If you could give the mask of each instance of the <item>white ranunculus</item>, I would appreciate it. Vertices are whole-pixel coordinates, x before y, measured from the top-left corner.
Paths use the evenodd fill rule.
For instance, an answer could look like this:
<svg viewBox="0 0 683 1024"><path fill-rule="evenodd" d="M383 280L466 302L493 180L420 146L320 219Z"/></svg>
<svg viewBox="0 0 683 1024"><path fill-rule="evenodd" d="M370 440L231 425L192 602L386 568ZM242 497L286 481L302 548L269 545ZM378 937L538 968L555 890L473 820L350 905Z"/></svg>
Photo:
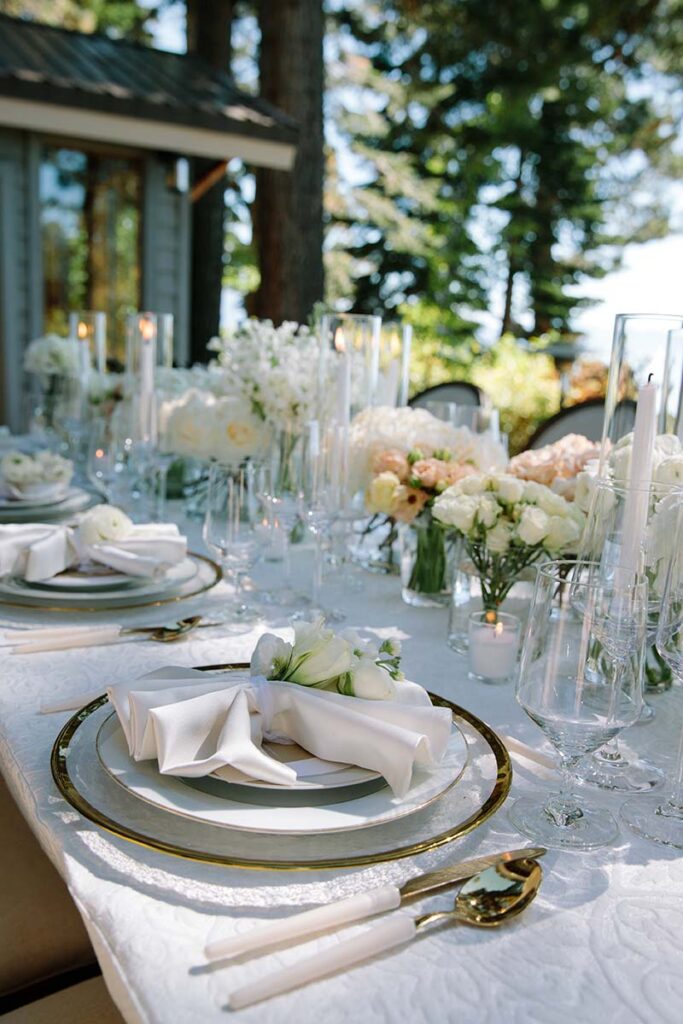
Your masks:
<svg viewBox="0 0 683 1024"><path fill-rule="evenodd" d="M94 507L84 514L79 523L77 530L77 537L84 545L89 545L125 539L131 532L133 528L133 522L121 509L107 505L100 505Z"/></svg>
<svg viewBox="0 0 683 1024"><path fill-rule="evenodd" d="M524 492L524 485L523 481L509 474L501 474L497 479L496 489L498 494L503 501L513 504L521 500Z"/></svg>
<svg viewBox="0 0 683 1024"><path fill-rule="evenodd" d="M547 534L549 526L549 517L542 509L532 506L526 506L523 510L517 528L517 532L520 539L526 544L530 546L534 546L541 543Z"/></svg>
<svg viewBox="0 0 683 1024"><path fill-rule="evenodd" d="M679 455L672 455L662 460L655 468L653 475L653 479L656 484L667 486L676 486L683 485L683 456Z"/></svg>
<svg viewBox="0 0 683 1024"><path fill-rule="evenodd" d="M479 498L477 512L477 521L487 529L492 528L496 522L501 512L501 508L492 493L486 493Z"/></svg>
<svg viewBox="0 0 683 1024"><path fill-rule="evenodd" d="M59 455L53 453L48 450L44 450L36 454L35 459L40 468L41 474L41 479L46 482L69 483L73 474L73 463Z"/></svg>
<svg viewBox="0 0 683 1024"><path fill-rule="evenodd" d="M387 671L376 664L371 657L360 657L354 665L351 671L350 689L345 688L343 692L351 692L355 697L376 700L392 700L395 696L396 688L393 680Z"/></svg>
<svg viewBox="0 0 683 1024"><path fill-rule="evenodd" d="M250 670L252 676L262 676L268 679L280 679L286 673L293 650L292 645L274 634L266 633L258 641L251 658Z"/></svg>
<svg viewBox="0 0 683 1024"><path fill-rule="evenodd" d="M493 528L489 530L486 536L486 545L492 553L501 555L506 553L511 543L513 530L511 525L506 519L500 519Z"/></svg>
<svg viewBox="0 0 683 1024"><path fill-rule="evenodd" d="M0 461L0 474L8 483L18 487L28 484L38 482L40 478L40 468L31 456L17 451L13 451L4 455Z"/></svg>

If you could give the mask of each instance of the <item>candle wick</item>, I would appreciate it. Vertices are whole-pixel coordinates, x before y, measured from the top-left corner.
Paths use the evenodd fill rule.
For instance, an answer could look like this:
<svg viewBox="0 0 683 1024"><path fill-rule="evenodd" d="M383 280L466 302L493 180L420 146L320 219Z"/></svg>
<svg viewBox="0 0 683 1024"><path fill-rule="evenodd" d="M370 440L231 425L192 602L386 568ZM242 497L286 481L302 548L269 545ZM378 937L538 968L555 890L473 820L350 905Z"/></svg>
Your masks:
<svg viewBox="0 0 683 1024"><path fill-rule="evenodd" d="M652 381L654 374L651 372L648 376L647 382L649 385Z"/></svg>

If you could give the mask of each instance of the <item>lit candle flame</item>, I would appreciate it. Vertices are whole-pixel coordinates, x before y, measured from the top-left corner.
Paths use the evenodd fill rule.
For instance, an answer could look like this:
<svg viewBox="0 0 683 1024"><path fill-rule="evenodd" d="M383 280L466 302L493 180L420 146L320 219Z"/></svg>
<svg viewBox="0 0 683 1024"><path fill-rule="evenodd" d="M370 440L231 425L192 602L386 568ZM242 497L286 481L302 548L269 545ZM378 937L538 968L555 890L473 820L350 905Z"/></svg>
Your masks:
<svg viewBox="0 0 683 1024"><path fill-rule="evenodd" d="M87 339L88 335L88 325L82 321L78 323L77 334L79 339L83 340Z"/></svg>
<svg viewBox="0 0 683 1024"><path fill-rule="evenodd" d="M500 637L503 631L503 623L499 621L496 625L494 629L494 636L496 637Z"/></svg>
<svg viewBox="0 0 683 1024"><path fill-rule="evenodd" d="M150 341L154 334L154 326L150 319L144 318L140 318L139 323L139 327L141 335L144 341Z"/></svg>
<svg viewBox="0 0 683 1024"><path fill-rule="evenodd" d="M346 353L346 342L344 336L343 330L340 326L336 330L334 338L334 347L337 352L342 353Z"/></svg>

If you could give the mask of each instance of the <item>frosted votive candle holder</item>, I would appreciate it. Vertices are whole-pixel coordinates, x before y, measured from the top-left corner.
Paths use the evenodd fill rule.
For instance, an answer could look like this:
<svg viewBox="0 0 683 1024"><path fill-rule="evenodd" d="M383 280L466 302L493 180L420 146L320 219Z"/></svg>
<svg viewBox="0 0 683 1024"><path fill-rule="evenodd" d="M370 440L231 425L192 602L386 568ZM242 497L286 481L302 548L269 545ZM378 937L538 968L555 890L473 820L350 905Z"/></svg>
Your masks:
<svg viewBox="0 0 683 1024"><path fill-rule="evenodd" d="M508 613L488 611L476 612L470 615L468 620L469 656L469 677L487 683L502 683L508 681L514 673L517 663L521 630L521 622L518 617Z"/></svg>

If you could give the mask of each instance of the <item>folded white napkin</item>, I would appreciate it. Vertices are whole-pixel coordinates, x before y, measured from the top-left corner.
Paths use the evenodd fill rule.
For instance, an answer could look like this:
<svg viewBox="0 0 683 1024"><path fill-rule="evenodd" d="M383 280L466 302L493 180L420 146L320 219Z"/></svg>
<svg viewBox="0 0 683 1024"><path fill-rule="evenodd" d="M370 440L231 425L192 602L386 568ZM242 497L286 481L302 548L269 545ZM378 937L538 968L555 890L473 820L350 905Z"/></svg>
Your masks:
<svg viewBox="0 0 683 1024"><path fill-rule="evenodd" d="M31 582L50 579L65 570L91 561L129 575L155 578L164 574L168 569L182 561L187 552L187 541L174 524L152 524L136 525L125 539L94 544L84 544L80 539L75 528L63 525L35 524L0 525L0 577L9 574L18 575Z"/></svg>
<svg viewBox="0 0 683 1024"><path fill-rule="evenodd" d="M380 772L397 796L404 796L410 785L414 765L434 766L445 754L451 731L451 713L446 709L433 707L423 688L411 683L398 684L398 701L365 700L285 682L276 682L244 675L208 680L203 673L189 670L170 671L165 678L147 677L112 687L108 694L117 714L134 760L157 758L161 773L194 778L230 768L229 779L234 769L253 779L286 786L297 780L296 770L276 760L261 748L263 741L294 742L318 758Z"/></svg>

